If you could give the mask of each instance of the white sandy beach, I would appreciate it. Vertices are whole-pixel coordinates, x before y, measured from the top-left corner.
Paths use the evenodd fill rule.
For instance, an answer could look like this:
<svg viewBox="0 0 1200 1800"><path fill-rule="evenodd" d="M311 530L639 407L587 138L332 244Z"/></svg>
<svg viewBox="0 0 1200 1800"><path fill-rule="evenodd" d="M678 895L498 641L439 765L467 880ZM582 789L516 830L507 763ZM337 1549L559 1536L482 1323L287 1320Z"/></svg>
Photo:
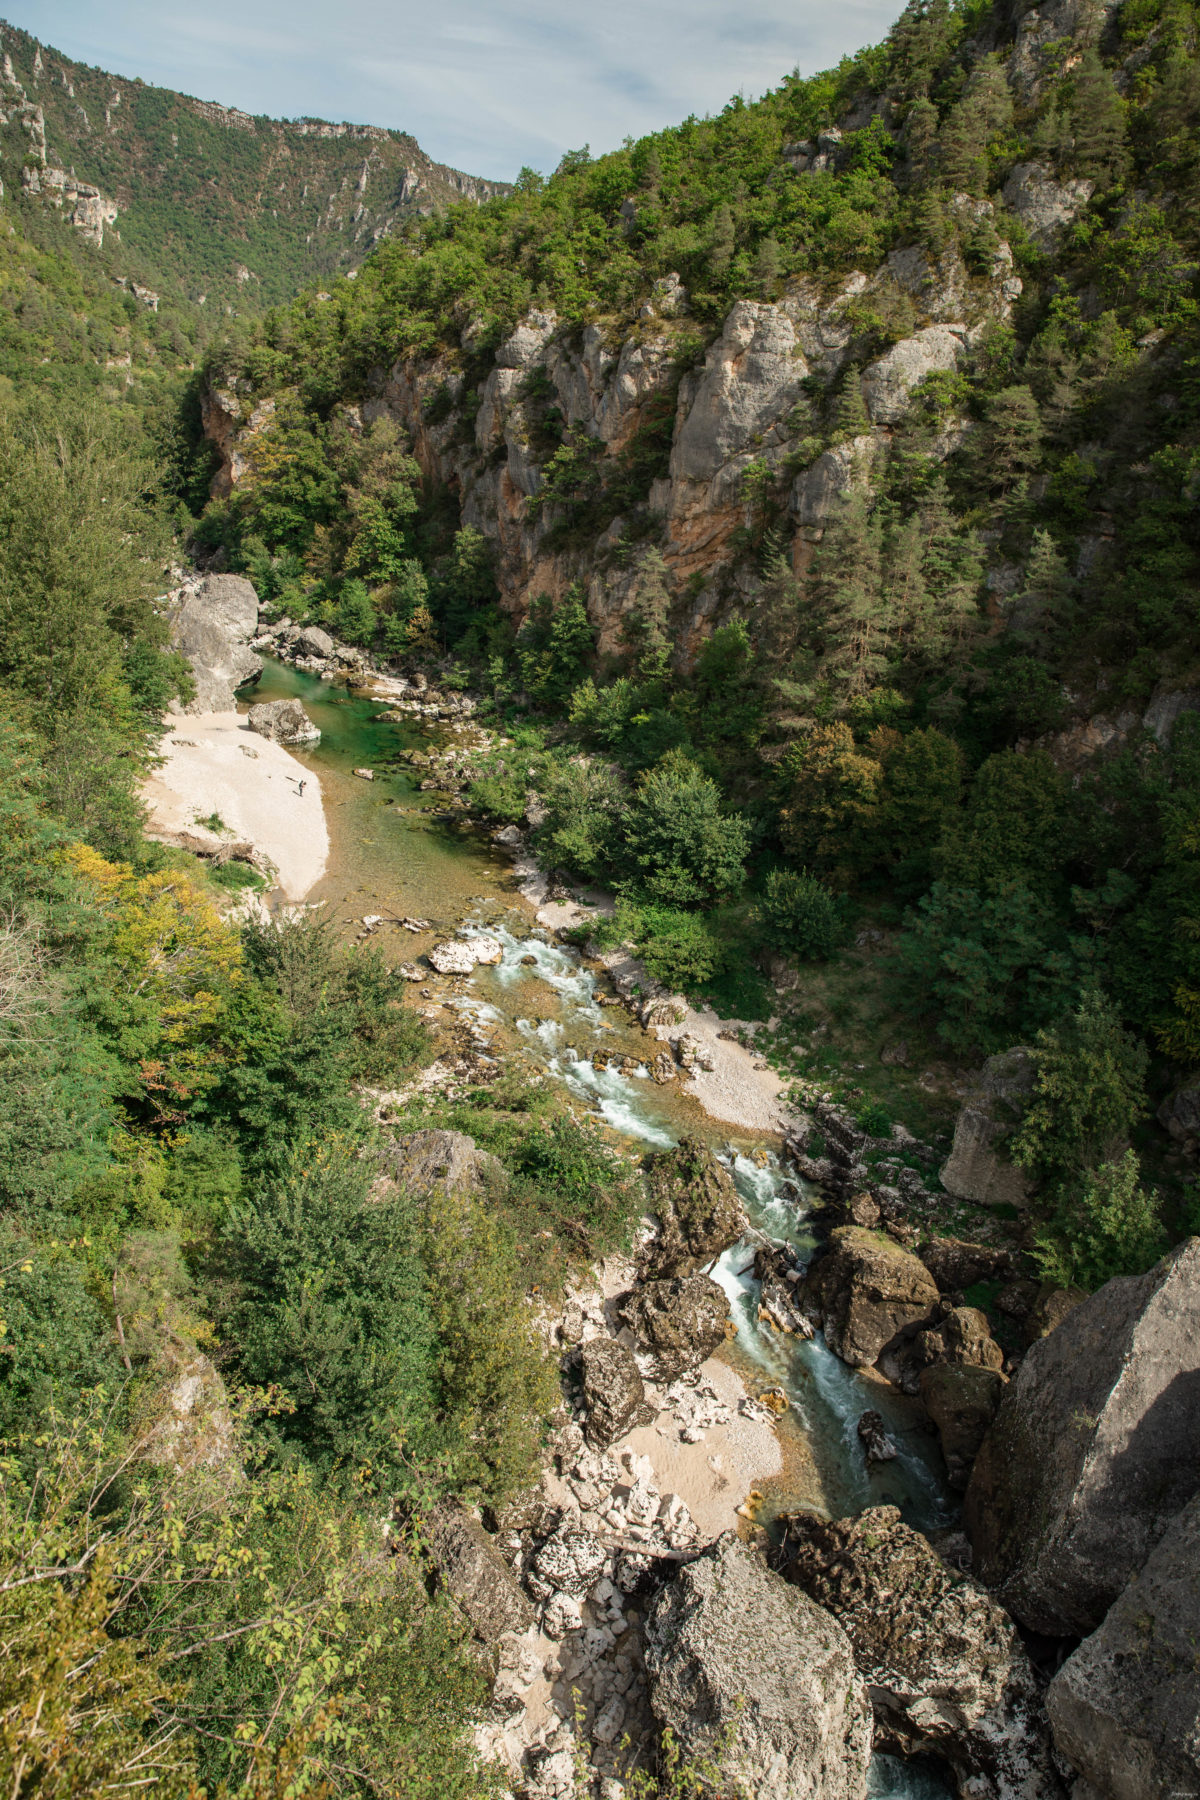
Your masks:
<svg viewBox="0 0 1200 1800"><path fill-rule="evenodd" d="M325 872L330 848L320 780L281 745L249 731L245 717L234 712L172 717L159 750L166 760L147 782L142 792L149 811L149 835L171 842L197 829L198 822L216 813L234 839L248 840L276 869L278 886L289 901L301 901Z"/></svg>

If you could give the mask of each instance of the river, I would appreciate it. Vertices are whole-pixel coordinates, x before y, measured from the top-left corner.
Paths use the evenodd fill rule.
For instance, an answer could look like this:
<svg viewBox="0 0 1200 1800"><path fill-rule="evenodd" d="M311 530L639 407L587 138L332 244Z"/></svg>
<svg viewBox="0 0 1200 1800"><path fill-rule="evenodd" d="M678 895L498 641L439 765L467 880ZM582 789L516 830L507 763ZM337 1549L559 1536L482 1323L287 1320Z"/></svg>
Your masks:
<svg viewBox="0 0 1200 1800"><path fill-rule="evenodd" d="M816 1241L807 1217L812 1199L803 1182L778 1160L778 1146L730 1134L675 1085L657 1087L643 1062L634 1074L596 1065L606 1055L637 1060L648 1041L620 1007L600 1007L595 976L577 954L534 926L533 909L521 895L511 861L458 821L435 816L443 802L419 789L420 774L401 759L404 751L430 747L430 730L421 723L377 723L384 702L359 697L286 665L267 662L254 699L299 698L323 736L317 748L296 755L320 777L331 840L330 866L309 898L325 901L345 924L372 913L425 917L442 929L486 930L504 945L501 965L476 969L470 998L458 1002L507 1053L526 1056L621 1138L649 1148L670 1146L685 1131L704 1138L730 1169L755 1231L805 1253ZM953 1523L957 1513L939 1450L912 1403L887 1383L843 1364L818 1336L805 1342L760 1322L752 1243L745 1240L724 1253L713 1274L729 1296L737 1329L728 1354L753 1390L778 1384L790 1400L779 1426L784 1471L765 1487L764 1521L801 1507L839 1518L885 1502L898 1505L907 1522L930 1531ZM934 1775L886 1756L872 1764L872 1800L939 1800L949 1792ZM882 1415L899 1451L895 1461L868 1465L857 1436L857 1420L869 1407ZM404 961L414 942L397 932L378 939L389 960ZM375 772L370 783L352 774L362 765ZM439 748L455 741L439 733Z"/></svg>

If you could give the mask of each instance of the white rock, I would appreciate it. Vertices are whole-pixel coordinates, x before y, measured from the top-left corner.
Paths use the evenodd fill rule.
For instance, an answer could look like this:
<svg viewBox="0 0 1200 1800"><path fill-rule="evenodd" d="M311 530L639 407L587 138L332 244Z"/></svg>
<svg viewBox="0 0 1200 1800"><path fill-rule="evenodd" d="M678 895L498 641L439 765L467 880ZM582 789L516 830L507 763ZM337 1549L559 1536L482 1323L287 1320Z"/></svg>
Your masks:
<svg viewBox="0 0 1200 1800"><path fill-rule="evenodd" d="M542 1629L547 1637L559 1641L569 1633L580 1629L583 1623L580 1603L565 1592L555 1592L547 1603L542 1620Z"/></svg>
<svg viewBox="0 0 1200 1800"><path fill-rule="evenodd" d="M466 975L472 972L478 960L473 941L463 940L446 940L432 948L429 953L429 961L438 973L448 975Z"/></svg>

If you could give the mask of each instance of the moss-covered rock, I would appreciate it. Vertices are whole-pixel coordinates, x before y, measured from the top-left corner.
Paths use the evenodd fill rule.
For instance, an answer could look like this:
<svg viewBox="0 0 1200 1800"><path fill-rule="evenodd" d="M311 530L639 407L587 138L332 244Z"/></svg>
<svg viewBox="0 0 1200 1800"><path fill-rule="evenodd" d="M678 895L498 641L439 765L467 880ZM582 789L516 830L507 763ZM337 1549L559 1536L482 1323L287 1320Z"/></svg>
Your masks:
<svg viewBox="0 0 1200 1800"><path fill-rule="evenodd" d="M742 1201L727 1170L704 1144L685 1137L677 1146L648 1160L646 1175L651 1205L660 1222L660 1232L643 1257L643 1270L649 1278L691 1275L711 1262L741 1237L747 1225Z"/></svg>
<svg viewBox="0 0 1200 1800"><path fill-rule="evenodd" d="M926 1319L940 1300L936 1282L920 1260L882 1233L849 1225L834 1230L825 1253L814 1260L802 1285L802 1303L811 1317L822 1325L828 1345L845 1361L855 1367L871 1366L905 1328Z"/></svg>

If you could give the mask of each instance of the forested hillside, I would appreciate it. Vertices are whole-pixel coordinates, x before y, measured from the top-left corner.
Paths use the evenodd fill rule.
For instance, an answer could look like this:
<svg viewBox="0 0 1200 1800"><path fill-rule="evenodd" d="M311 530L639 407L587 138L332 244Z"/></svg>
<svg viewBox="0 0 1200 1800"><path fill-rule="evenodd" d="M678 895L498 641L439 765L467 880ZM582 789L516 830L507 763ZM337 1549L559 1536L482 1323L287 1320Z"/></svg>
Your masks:
<svg viewBox="0 0 1200 1800"><path fill-rule="evenodd" d="M462 676L529 710L544 855L574 875L619 884L631 932L674 982L715 991L756 933L762 957L826 958L864 924L898 931L877 1007L963 1060L1039 1035L1072 1067L1124 1069L1104 1095L1089 1088L1072 1141L1027 1146L1047 1172L1084 1153L1091 1186L1067 1183L1045 1228L1069 1267L1084 1208L1155 1210L1105 1156L1200 1060L1195 893L1200 764L1197 520L1197 137L1200 73L1194 8L1170 0L1062 4L1041 12L916 0L884 43L837 68L591 161L584 153L485 209L412 225L377 252L356 283L268 316L249 355L211 362L216 441L239 446L245 475L200 525L286 603L368 643L398 647L431 622ZM393 419L410 435L425 478L425 505L391 467ZM478 791L496 817L519 818L528 781L495 774Z"/></svg>
<svg viewBox="0 0 1200 1800"><path fill-rule="evenodd" d="M95 235L119 238L141 269L141 282L217 315L254 313L287 299L317 275L356 268L371 247L400 220L491 195L501 187L435 163L403 131L315 120L274 121L79 64L0 20L0 171L10 190L22 187L62 207ZM81 202L73 195L79 181L98 191Z"/></svg>

